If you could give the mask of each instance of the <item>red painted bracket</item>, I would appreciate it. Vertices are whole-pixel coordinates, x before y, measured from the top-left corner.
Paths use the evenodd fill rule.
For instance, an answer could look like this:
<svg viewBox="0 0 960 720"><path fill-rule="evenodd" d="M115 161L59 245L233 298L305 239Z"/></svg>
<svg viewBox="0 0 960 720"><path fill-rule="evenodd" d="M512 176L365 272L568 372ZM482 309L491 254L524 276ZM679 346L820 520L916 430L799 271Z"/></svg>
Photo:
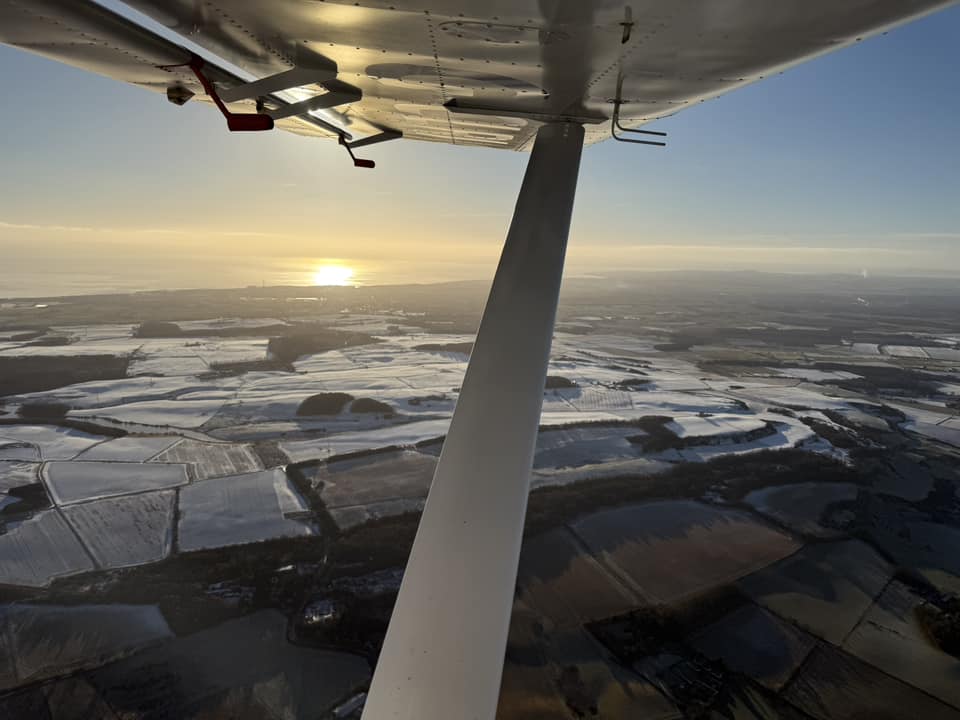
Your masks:
<svg viewBox="0 0 960 720"><path fill-rule="evenodd" d="M214 85L203 73L204 59L194 55L186 65L191 69L203 87L207 95L211 97L214 103L226 119L228 128L231 132L253 132L270 130L274 128L274 119L267 114L251 113L240 114L229 111L219 96Z"/></svg>
<svg viewBox="0 0 960 720"><path fill-rule="evenodd" d="M203 73L203 58L191 54L190 62L179 65L160 65L164 70L177 67L189 67L197 77L204 90L223 115L227 120L227 129L231 132L259 132L265 130L273 130L273 118L259 113L234 113L229 111L220 96L213 84Z"/></svg>

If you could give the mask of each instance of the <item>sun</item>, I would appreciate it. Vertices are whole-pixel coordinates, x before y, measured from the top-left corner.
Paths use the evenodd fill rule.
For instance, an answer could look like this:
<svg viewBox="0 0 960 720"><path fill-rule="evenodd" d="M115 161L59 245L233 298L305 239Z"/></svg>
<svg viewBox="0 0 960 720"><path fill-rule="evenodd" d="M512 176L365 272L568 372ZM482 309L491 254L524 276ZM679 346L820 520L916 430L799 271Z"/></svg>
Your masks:
<svg viewBox="0 0 960 720"><path fill-rule="evenodd" d="M312 274L313 284L317 286L345 286L350 285L355 272L351 268L341 265L323 265L317 267Z"/></svg>

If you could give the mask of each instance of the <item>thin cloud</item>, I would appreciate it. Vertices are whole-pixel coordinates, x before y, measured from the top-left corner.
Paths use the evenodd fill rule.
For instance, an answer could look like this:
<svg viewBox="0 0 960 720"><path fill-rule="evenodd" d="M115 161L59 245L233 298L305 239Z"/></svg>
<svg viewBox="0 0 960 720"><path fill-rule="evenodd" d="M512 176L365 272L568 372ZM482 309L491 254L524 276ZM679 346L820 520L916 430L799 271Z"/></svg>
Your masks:
<svg viewBox="0 0 960 720"><path fill-rule="evenodd" d="M98 232L98 229L90 227L80 226L48 225L24 223L12 223L0 221L0 229L35 231L58 232Z"/></svg>
<svg viewBox="0 0 960 720"><path fill-rule="evenodd" d="M0 230L10 230L55 233L60 232L135 235L161 235L187 237L233 237L276 238L285 236L275 233L229 229L216 229L198 228L194 229L176 228L149 228L73 226L54 224L22 223L15 223L0 221Z"/></svg>
<svg viewBox="0 0 960 720"><path fill-rule="evenodd" d="M510 216L504 212L478 212L476 213L441 213L434 216L434 217L447 219L451 218L455 219L464 218L492 218L505 219Z"/></svg>

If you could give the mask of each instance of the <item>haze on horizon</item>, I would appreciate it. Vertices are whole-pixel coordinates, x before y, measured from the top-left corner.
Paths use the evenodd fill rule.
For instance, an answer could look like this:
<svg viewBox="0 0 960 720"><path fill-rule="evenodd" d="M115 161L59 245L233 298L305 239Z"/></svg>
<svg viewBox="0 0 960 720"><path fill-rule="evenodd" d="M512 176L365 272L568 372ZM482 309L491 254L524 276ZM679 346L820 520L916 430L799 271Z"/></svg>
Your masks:
<svg viewBox="0 0 960 720"><path fill-rule="evenodd" d="M229 135L217 114L195 102L178 109L155 95L0 45L0 84L9 100L0 110L3 173L0 177L0 297L127 289L240 286L250 284L312 284L327 276L367 284L491 278L527 158L524 154L414 142L391 143L371 149L377 170L356 171L336 144L285 134ZM671 135L668 149L645 149L608 142L585 149L571 235L568 274L602 273L614 270L747 270L960 276L960 170L955 133L960 99L956 37L960 34L959 6L656 123Z"/></svg>

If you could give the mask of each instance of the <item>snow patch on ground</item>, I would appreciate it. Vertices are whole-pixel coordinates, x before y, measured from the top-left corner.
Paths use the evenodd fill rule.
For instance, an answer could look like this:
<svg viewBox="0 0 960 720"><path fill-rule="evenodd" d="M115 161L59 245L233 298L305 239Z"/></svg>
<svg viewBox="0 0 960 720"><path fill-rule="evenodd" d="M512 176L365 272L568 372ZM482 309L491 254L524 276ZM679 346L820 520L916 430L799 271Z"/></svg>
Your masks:
<svg viewBox="0 0 960 720"><path fill-rule="evenodd" d="M893 357L920 358L926 359L929 357L923 347L896 345L882 345L881 348L882 353Z"/></svg>
<svg viewBox="0 0 960 720"><path fill-rule="evenodd" d="M158 400L130 403L109 407L70 411L69 415L73 417L93 419L104 418L121 423L130 423L157 427L198 428L213 418L216 414L231 397L230 395L220 395L197 400Z"/></svg>
<svg viewBox="0 0 960 720"><path fill-rule="evenodd" d="M810 368L777 368L776 372L782 376L795 378L805 380L812 382L826 382L839 380L859 379L861 376L845 371L827 371Z"/></svg>
<svg viewBox="0 0 960 720"><path fill-rule="evenodd" d="M755 431L764 427L766 423L762 420L756 417L737 415L713 415L708 417L694 416L676 416L666 426L673 434L680 438L701 437L708 437Z"/></svg>
<svg viewBox="0 0 960 720"><path fill-rule="evenodd" d="M404 447L412 446L419 442L444 436L449 428L450 418L419 421L363 432L348 432L335 434L312 440L289 441L280 443L280 449L294 462L312 459L320 459L370 449L384 448L393 446Z"/></svg>

